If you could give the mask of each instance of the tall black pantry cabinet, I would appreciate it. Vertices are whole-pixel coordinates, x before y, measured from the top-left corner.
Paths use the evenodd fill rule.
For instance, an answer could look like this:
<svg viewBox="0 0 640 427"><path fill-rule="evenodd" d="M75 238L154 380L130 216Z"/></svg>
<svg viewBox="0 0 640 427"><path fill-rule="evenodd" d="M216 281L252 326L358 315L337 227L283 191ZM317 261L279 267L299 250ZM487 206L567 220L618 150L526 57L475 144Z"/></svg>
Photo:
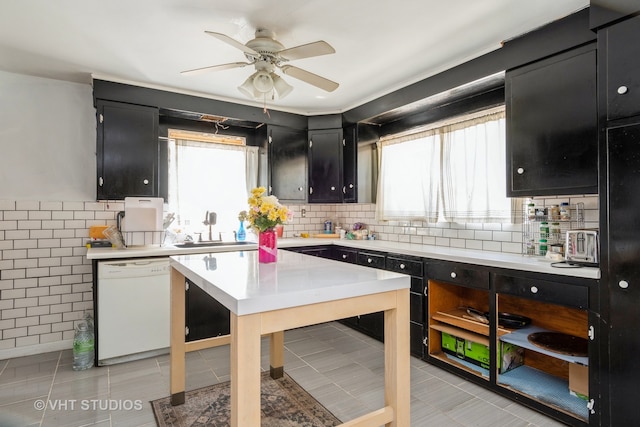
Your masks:
<svg viewBox="0 0 640 427"><path fill-rule="evenodd" d="M608 360L608 370L604 373L601 385L603 407L602 425L620 426L640 425L640 406L637 402L637 388L640 381L640 277L640 43L640 17L636 16L598 30L599 97L600 137L600 210L602 297L604 331L608 336L608 350L605 355Z"/></svg>

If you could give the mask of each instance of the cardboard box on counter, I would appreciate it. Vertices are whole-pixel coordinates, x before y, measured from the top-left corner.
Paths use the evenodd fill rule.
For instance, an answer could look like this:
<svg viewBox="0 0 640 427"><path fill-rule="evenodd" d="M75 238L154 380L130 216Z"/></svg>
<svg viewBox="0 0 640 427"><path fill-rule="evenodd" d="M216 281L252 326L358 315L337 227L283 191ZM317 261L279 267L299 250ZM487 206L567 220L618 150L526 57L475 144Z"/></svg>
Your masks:
<svg viewBox="0 0 640 427"><path fill-rule="evenodd" d="M459 358L466 361L486 369L490 369L490 355L488 346L469 340L467 340L442 332L442 348L444 352L454 355ZM524 349L511 343L500 342L499 352L497 361L499 370L499 373L504 373L524 364Z"/></svg>

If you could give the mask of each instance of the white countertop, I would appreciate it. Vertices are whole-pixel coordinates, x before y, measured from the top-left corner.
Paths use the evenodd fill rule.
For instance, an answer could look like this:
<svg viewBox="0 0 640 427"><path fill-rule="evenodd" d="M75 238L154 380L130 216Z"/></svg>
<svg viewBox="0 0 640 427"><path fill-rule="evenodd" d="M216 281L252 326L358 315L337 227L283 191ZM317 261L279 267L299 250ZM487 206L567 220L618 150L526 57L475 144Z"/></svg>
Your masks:
<svg viewBox="0 0 640 427"><path fill-rule="evenodd" d="M594 279L600 279L600 269L591 267L567 268L553 267L550 261L543 258L513 254L407 243L385 241L379 240L347 240L320 238L294 238L290 239L278 239L278 248L324 245L332 244L351 248L372 250L449 261L516 270ZM226 246L179 248L174 246L152 247L132 247L124 249L102 248L92 248L87 251L87 258L92 260L180 255L199 253L216 253L241 250L248 251L257 249L257 245L253 242L240 246L230 245Z"/></svg>
<svg viewBox="0 0 640 427"><path fill-rule="evenodd" d="M171 266L177 270L234 313L238 315L243 315L342 299L408 288L410 287L410 276L316 257L312 257L288 251L279 250L277 263L262 264L258 262L257 250L217 253L180 255L171 257Z"/></svg>

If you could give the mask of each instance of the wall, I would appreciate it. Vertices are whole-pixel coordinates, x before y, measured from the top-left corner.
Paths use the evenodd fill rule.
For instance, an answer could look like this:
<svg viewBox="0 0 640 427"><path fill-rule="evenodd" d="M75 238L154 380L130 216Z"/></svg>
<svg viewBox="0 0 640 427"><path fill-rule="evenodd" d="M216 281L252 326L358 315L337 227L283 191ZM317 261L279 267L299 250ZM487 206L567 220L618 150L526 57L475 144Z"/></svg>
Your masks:
<svg viewBox="0 0 640 427"><path fill-rule="evenodd" d="M293 237L303 232L313 234L322 232L324 221L329 219L348 229L356 222L365 223L376 235L379 240L393 241L498 252L522 254L522 222L514 224L486 224L470 223L466 224L446 223L431 224L420 221L393 221L383 222L375 220L375 204L347 204L321 205L290 205L295 217L285 228L285 237ZM537 198L533 199L537 206L549 206L567 201L571 204L584 203L585 209L585 228L598 228L598 196L577 196ZM301 209L306 209L306 218L301 216Z"/></svg>
<svg viewBox="0 0 640 427"><path fill-rule="evenodd" d="M92 86L4 72L0 72L0 145L2 154L0 158L0 359L23 354L30 354L71 347L74 322L92 308L91 267L85 257L84 237L88 235L87 227L94 221L103 222L104 206L95 203L96 164L95 151L96 147L95 112L93 107Z"/></svg>
<svg viewBox="0 0 640 427"><path fill-rule="evenodd" d="M95 200L96 168L96 125L91 86L0 71L0 92L2 96L0 104L0 145L2 152L0 159L0 200Z"/></svg>

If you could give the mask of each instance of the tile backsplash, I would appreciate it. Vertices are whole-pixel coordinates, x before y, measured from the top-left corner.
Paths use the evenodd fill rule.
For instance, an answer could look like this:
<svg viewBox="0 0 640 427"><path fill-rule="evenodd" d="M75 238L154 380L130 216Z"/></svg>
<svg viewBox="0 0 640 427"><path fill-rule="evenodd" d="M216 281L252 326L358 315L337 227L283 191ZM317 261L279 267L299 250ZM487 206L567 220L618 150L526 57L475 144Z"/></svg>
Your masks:
<svg viewBox="0 0 640 427"><path fill-rule="evenodd" d="M117 212L123 209L122 202L68 201L22 201L0 200L0 360L17 356L71 348L75 324L85 312L93 310L92 277L92 263L86 259L86 242L90 225L114 225ZM396 221L382 222L375 220L375 204L298 204L289 206L295 217L284 227L284 237L289 238L304 232L314 234L322 232L325 219L349 229L355 222L365 223L377 239L499 252L521 253L522 235L521 224L431 224L421 221ZM585 204L585 227L598 227L598 196L573 196L560 198L535 198L536 205L547 206L565 201Z"/></svg>

